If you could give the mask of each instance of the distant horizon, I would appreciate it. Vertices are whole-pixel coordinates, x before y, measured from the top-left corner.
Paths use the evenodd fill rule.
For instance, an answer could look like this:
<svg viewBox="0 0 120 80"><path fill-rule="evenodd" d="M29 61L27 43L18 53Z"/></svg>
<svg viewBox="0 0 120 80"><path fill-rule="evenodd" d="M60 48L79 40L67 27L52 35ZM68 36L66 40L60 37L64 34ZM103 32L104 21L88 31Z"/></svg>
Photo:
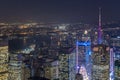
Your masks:
<svg viewBox="0 0 120 80"><path fill-rule="evenodd" d="M70 1L66 0L35 0L37 1L31 0L5 0L0 2L0 22L32 22L30 21L37 22L58 22L62 23L67 22L81 22L89 24L98 24L98 10L100 6L102 9L102 23L110 22L115 21L120 21L120 4L119 6L120 0L115 1L111 0L77 0L79 1L69 0Z"/></svg>
<svg viewBox="0 0 120 80"><path fill-rule="evenodd" d="M84 24L97 25L98 25L98 22L94 23L90 23L79 21L62 21L64 22L60 21L41 21L29 20L21 21L23 20L15 21L4 21L6 20L2 21L0 19L0 23L6 23L10 24L15 23L25 23L23 24L28 23L35 23L48 24L53 24L51 23L56 24L75 24L76 22L76 24L80 23ZM119 23L120 23L120 20L116 21L114 21L102 22L102 25L106 24Z"/></svg>

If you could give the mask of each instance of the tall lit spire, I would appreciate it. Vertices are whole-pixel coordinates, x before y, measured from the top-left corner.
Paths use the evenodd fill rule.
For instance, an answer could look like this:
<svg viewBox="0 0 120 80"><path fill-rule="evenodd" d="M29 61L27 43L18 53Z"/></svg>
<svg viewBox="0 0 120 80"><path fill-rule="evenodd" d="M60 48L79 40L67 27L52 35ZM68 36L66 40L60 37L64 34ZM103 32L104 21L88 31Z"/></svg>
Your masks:
<svg viewBox="0 0 120 80"><path fill-rule="evenodd" d="M102 27L101 14L101 8L99 8L99 20L98 33L98 44L101 44L102 42L102 32L101 27Z"/></svg>

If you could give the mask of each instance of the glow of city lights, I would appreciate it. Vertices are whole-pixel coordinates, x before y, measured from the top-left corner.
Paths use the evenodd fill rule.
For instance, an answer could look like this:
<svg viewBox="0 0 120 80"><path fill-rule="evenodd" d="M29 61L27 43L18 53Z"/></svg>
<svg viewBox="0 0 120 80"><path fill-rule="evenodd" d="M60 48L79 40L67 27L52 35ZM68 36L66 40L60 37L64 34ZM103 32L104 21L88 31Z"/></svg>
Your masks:
<svg viewBox="0 0 120 80"><path fill-rule="evenodd" d="M114 76L113 70L110 74L110 80L114 80L113 74Z"/></svg>
<svg viewBox="0 0 120 80"><path fill-rule="evenodd" d="M88 34L88 32L89 31L85 30L84 34Z"/></svg>
<svg viewBox="0 0 120 80"><path fill-rule="evenodd" d="M91 53L93 52L89 51L89 55L91 55Z"/></svg>
<svg viewBox="0 0 120 80"><path fill-rule="evenodd" d="M77 70L78 69L81 67L77 66Z"/></svg>
<svg viewBox="0 0 120 80"><path fill-rule="evenodd" d="M85 66L81 66L80 68L80 72L79 73L83 75L83 80L89 80L89 79Z"/></svg>
<svg viewBox="0 0 120 80"><path fill-rule="evenodd" d="M91 44L91 43L87 41L88 42L78 42L77 40L77 45L82 46L90 46Z"/></svg>
<svg viewBox="0 0 120 80"><path fill-rule="evenodd" d="M98 51L98 47L94 47L93 50L94 51Z"/></svg>
<svg viewBox="0 0 120 80"><path fill-rule="evenodd" d="M120 36L118 36L116 37L120 39Z"/></svg>

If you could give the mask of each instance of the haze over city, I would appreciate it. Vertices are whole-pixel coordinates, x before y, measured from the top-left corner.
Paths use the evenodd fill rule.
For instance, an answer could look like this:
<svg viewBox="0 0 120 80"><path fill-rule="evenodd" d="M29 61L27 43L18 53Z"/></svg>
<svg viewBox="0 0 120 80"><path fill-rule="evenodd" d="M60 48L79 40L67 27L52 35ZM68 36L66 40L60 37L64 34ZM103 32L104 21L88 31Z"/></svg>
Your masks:
<svg viewBox="0 0 120 80"><path fill-rule="evenodd" d="M120 80L120 9L119 0L4 0L0 2L0 80Z"/></svg>
<svg viewBox="0 0 120 80"><path fill-rule="evenodd" d="M97 24L98 16L98 8L101 7L102 9L102 19L104 23L106 22L119 21L120 15L120 4L119 6L120 1L118 0L1 0L0 3L0 11L1 9L0 16L0 21L5 22L40 22L56 22L63 23L68 22L66 23L73 22L80 22L93 24Z"/></svg>

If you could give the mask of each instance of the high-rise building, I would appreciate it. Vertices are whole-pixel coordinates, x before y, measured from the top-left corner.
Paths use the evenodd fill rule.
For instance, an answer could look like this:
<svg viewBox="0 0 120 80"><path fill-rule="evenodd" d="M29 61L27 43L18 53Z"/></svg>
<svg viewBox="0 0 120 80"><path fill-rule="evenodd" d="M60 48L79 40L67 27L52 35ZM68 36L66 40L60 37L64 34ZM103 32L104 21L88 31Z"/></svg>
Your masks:
<svg viewBox="0 0 120 80"><path fill-rule="evenodd" d="M70 48L66 47L67 48L63 48L60 50L59 59L59 80L75 80L76 70L76 61L75 58L76 60L75 56L76 58L75 53L76 55L74 48Z"/></svg>
<svg viewBox="0 0 120 80"><path fill-rule="evenodd" d="M89 32L86 30L85 31L83 35L82 33L81 40L79 39L80 40L76 42L76 61L77 73L81 72L80 71L80 69L84 69L80 67L82 67L82 65L86 66L84 68L85 68L87 75L86 73L87 77L88 78L84 78L82 79L86 80L90 79L91 73L91 58L90 60L91 52L91 40Z"/></svg>
<svg viewBox="0 0 120 80"><path fill-rule="evenodd" d="M92 48L93 53L92 54L92 80L109 80L110 79L109 76L110 78L109 71L110 73L110 68L109 63L110 65L110 59L109 46L108 46L105 44L104 43L103 37L102 26L102 22L101 17L102 19L101 14L101 8L99 8L99 20L98 33L97 31L98 37L96 38L98 38L97 42L98 40L97 44L93 45Z"/></svg>
<svg viewBox="0 0 120 80"><path fill-rule="evenodd" d="M91 42L89 41L80 41L78 42L77 40L76 47L76 61L77 73L79 73L82 66L83 64L84 66L84 67L86 70L86 72L88 76L86 77L90 76L89 77L90 80L91 72ZM87 80L89 79L85 79L83 80Z"/></svg>
<svg viewBox="0 0 120 80"><path fill-rule="evenodd" d="M120 38L111 38L111 46L116 47L120 47Z"/></svg>
<svg viewBox="0 0 120 80"><path fill-rule="evenodd" d="M109 68L110 70L109 66L110 60L109 47L105 45L101 44L100 44L98 45L97 45L93 47L92 60L92 80L109 80Z"/></svg>
<svg viewBox="0 0 120 80"><path fill-rule="evenodd" d="M51 69L51 65L50 64L44 67L45 73L45 77L49 79L53 78L52 77L52 73L51 75L52 72Z"/></svg>
<svg viewBox="0 0 120 80"><path fill-rule="evenodd" d="M115 80L120 80L120 60L115 60L115 65L114 69L115 73Z"/></svg>
<svg viewBox="0 0 120 80"><path fill-rule="evenodd" d="M32 50L33 47L30 48L32 49L29 49L29 45L28 41L27 43L28 39L27 37L18 37L14 38L14 37L10 39L9 39L8 43L9 47L9 54L10 52L9 59L9 80L28 80L26 79L30 77L30 69L26 66L27 65L23 63L23 60L25 60L25 57L22 55L27 54L29 54L33 49Z"/></svg>
<svg viewBox="0 0 120 80"><path fill-rule="evenodd" d="M0 46L0 80L8 80L8 54L9 56L8 51L8 46Z"/></svg>
<svg viewBox="0 0 120 80"><path fill-rule="evenodd" d="M114 80L114 55L113 48L110 48L110 80Z"/></svg>
<svg viewBox="0 0 120 80"><path fill-rule="evenodd" d="M53 61L51 67L51 77L52 75L51 80L59 79L59 61L57 60L55 61Z"/></svg>
<svg viewBox="0 0 120 80"><path fill-rule="evenodd" d="M22 80L22 61L20 61L17 57L19 56L16 54L10 54L9 68L9 80Z"/></svg>
<svg viewBox="0 0 120 80"><path fill-rule="evenodd" d="M10 55L9 54L10 59L9 64L9 80L22 80L22 59L21 61L22 55L20 54L21 52L20 53L21 49L22 51L23 45L22 39L10 39L8 43L9 47L9 51Z"/></svg>
<svg viewBox="0 0 120 80"><path fill-rule="evenodd" d="M117 38L111 38L111 44L113 48L114 54L114 76L115 80L119 80L120 78L120 63L119 65L120 61L120 38L119 37Z"/></svg>

